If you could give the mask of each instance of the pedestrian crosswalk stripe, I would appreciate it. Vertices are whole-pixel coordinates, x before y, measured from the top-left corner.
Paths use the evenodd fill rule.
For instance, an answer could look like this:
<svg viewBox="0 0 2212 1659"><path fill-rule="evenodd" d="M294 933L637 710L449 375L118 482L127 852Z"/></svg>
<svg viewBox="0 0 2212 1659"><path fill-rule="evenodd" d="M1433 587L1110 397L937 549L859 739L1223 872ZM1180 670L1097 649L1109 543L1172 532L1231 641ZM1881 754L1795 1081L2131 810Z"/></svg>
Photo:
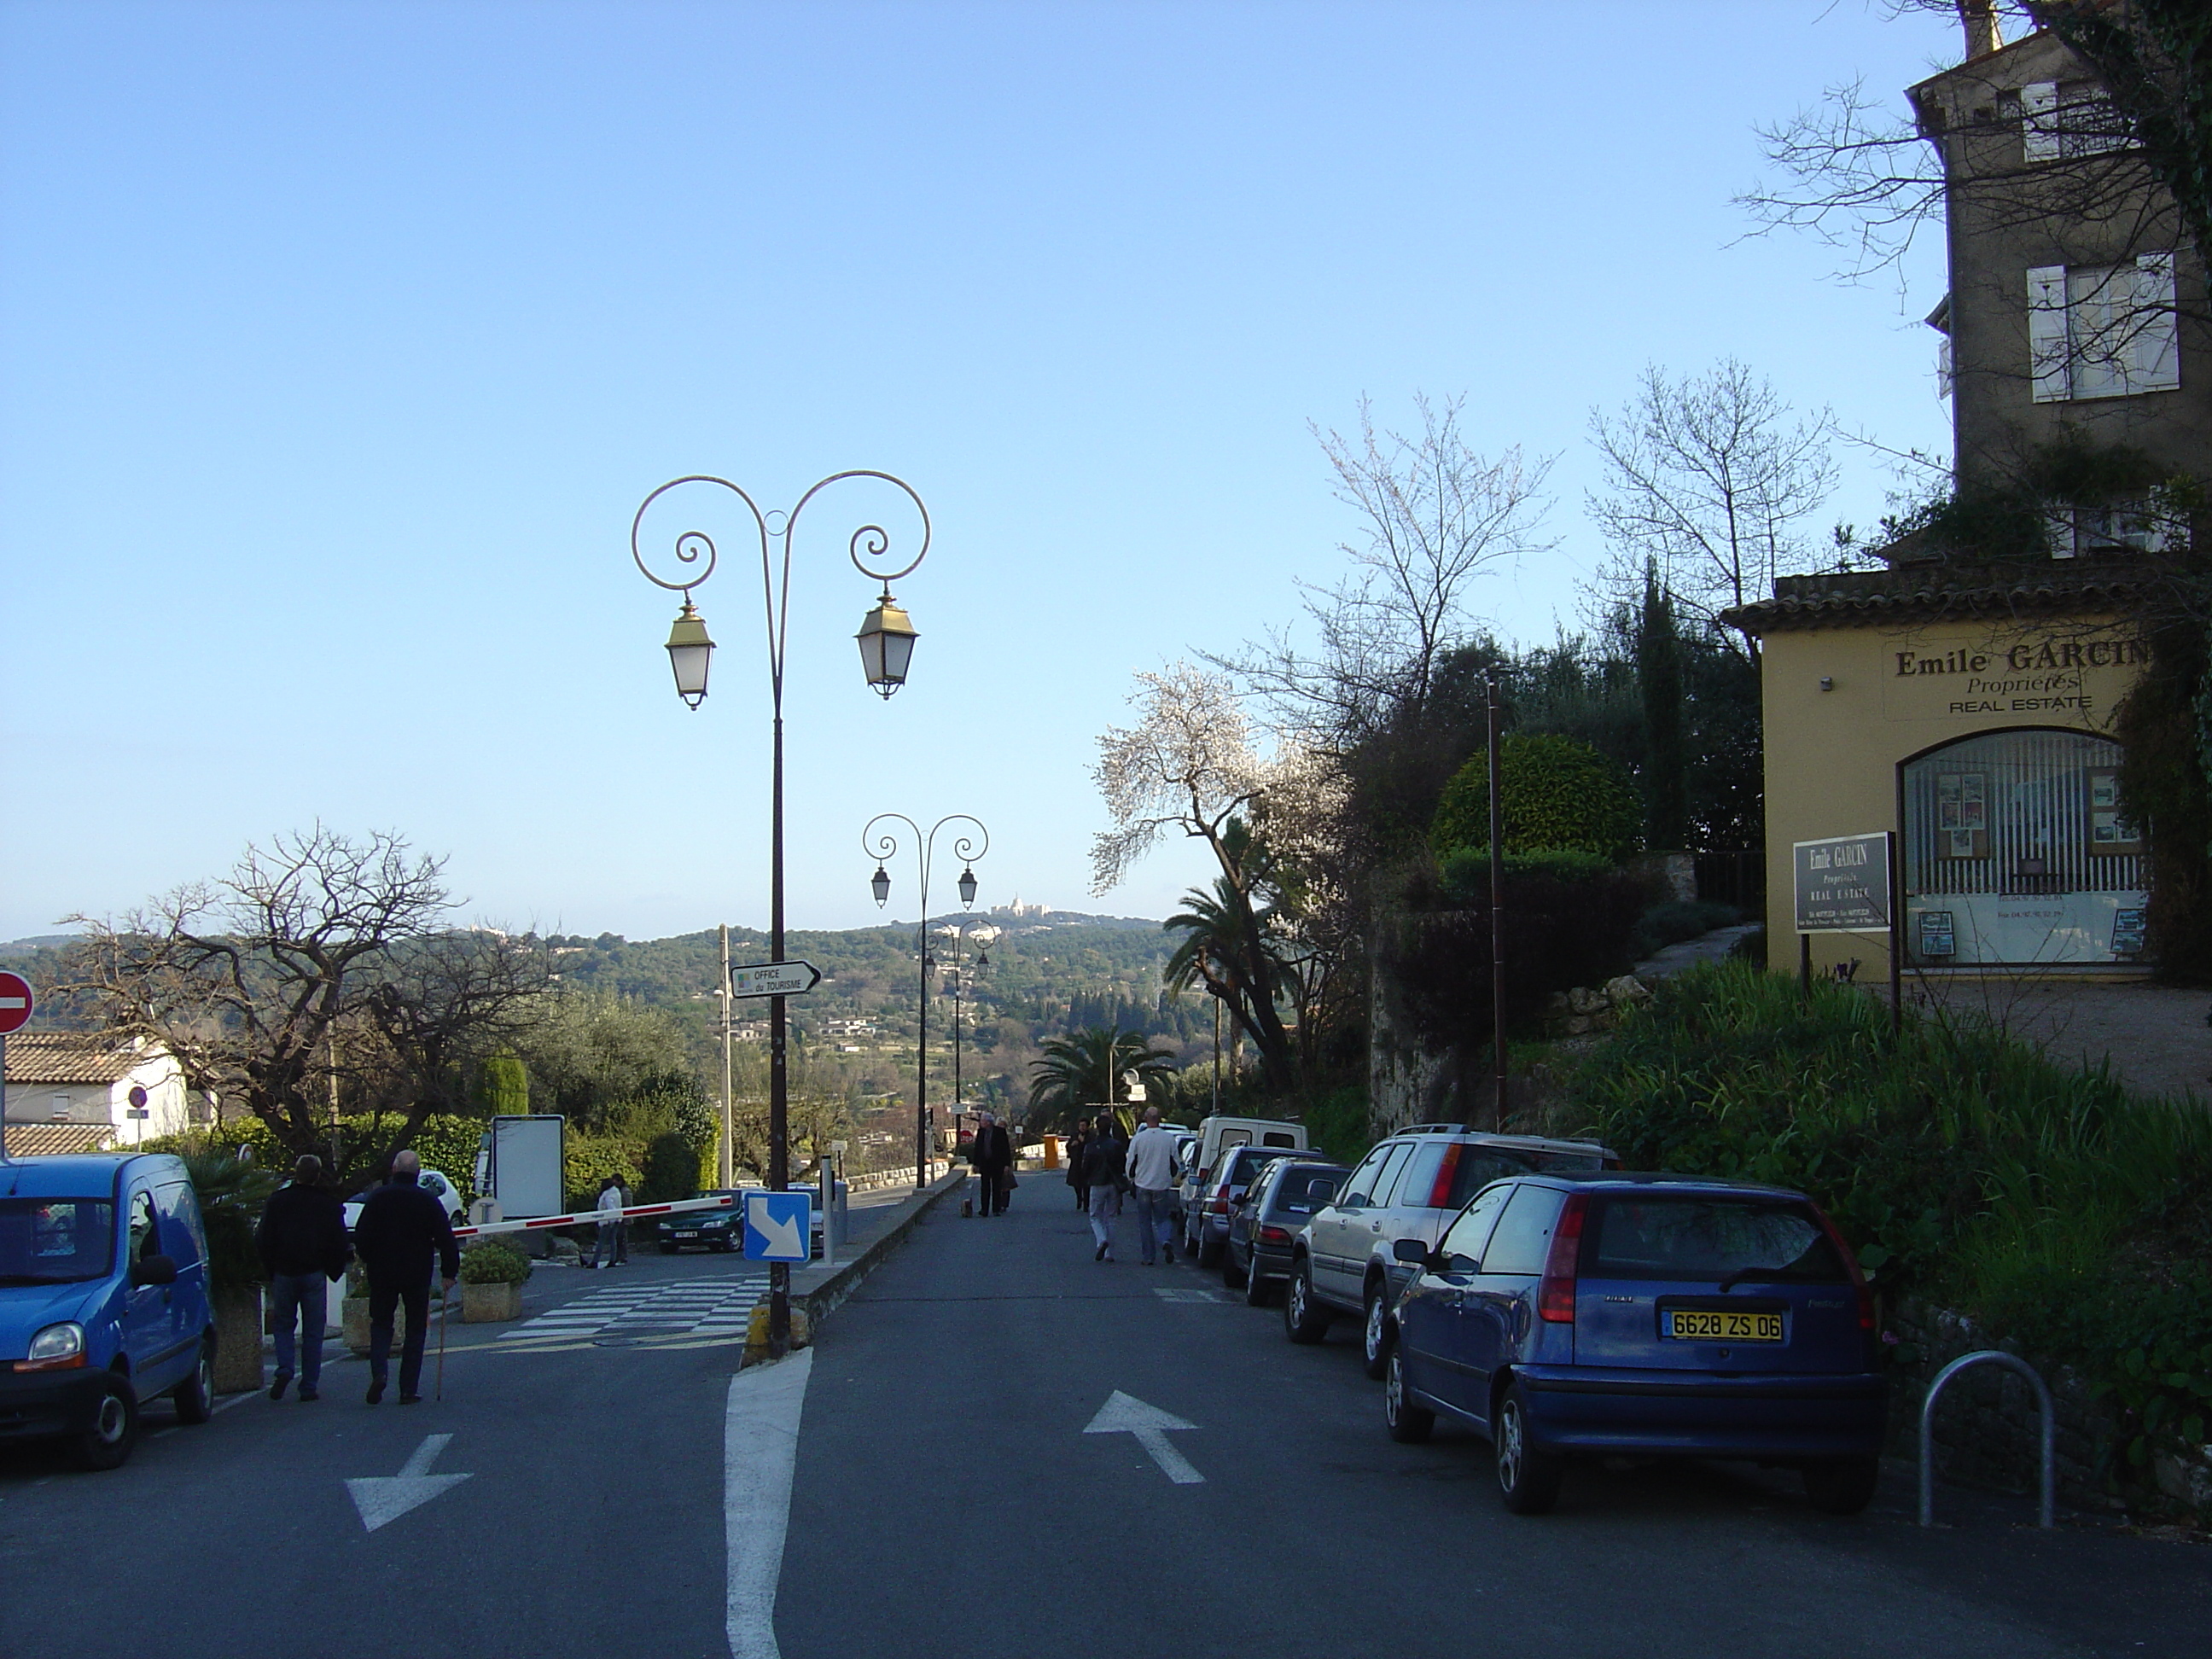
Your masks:
<svg viewBox="0 0 2212 1659"><path fill-rule="evenodd" d="M550 1310L499 1335L500 1342L517 1342L600 1335L634 1334L643 1340L741 1332L768 1279L764 1272L716 1279L714 1282L655 1285L648 1283L599 1289Z"/></svg>

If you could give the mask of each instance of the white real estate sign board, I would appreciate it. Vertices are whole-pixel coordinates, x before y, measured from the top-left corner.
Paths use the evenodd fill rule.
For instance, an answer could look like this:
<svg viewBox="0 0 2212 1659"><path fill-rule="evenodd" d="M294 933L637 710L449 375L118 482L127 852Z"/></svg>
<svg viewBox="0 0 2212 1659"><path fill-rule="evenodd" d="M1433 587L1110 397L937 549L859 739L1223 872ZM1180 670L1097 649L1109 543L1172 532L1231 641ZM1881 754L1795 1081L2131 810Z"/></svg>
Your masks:
<svg viewBox="0 0 2212 1659"><path fill-rule="evenodd" d="M565 1212L563 1117L557 1115L499 1115L491 1119L490 1184L502 1215L511 1220Z"/></svg>

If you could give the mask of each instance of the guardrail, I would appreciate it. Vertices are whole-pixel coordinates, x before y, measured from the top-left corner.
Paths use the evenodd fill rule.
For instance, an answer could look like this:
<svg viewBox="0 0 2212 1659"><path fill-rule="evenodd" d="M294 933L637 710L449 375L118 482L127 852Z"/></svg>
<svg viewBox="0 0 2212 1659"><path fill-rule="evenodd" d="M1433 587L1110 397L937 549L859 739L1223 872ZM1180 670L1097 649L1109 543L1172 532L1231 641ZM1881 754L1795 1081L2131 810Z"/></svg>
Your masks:
<svg viewBox="0 0 2212 1659"><path fill-rule="evenodd" d="M2016 1356L1995 1349L1968 1352L1946 1365L1933 1380L1923 1403L1920 1423L1918 1484L1918 1522L1923 1528L1934 1526L1934 1476L1931 1432L1934 1413L1942 1391L1960 1373L1978 1364L1994 1364L2025 1376L2034 1389L2038 1402L2039 1432L2039 1527L2046 1530L2054 1528L2055 1455L2055 1419L2053 1401L2048 1387L2033 1366Z"/></svg>

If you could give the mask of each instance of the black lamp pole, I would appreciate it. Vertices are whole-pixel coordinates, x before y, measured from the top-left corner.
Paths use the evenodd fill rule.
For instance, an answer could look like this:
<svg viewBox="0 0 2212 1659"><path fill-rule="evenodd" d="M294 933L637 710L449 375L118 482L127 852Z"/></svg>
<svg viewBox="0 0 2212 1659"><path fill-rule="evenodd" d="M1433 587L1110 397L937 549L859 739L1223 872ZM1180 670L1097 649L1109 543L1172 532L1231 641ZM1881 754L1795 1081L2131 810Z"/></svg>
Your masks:
<svg viewBox="0 0 2212 1659"><path fill-rule="evenodd" d="M733 494L750 514L757 533L763 579L773 740L770 816L771 961L786 961L783 690L792 537L799 516L820 491L847 478L870 478L887 483L905 494L921 517L921 545L912 560L896 568L876 570L868 561L885 559L891 538L879 526L864 524L850 535L848 550L856 569L885 586L877 607L866 616L858 638L868 684L887 700L905 681L916 635L905 612L893 601L887 584L908 574L926 558L931 536L927 512L914 489L890 474L854 469L827 477L807 489L791 510L764 514L745 490L724 478L694 474L664 483L647 496L634 518L630 544L636 566L654 585L684 596L666 646L679 695L695 711L705 698L714 644L690 596L714 571L717 556L714 540L704 532L685 529L674 538L675 557L687 566L704 562L698 574L687 581L665 581L649 568L640 544L643 521L654 503L669 492L697 483ZM770 1073L769 1188L780 1192L789 1186L787 999L779 995L769 1000ZM781 1357L789 1346L789 1265L771 1263L769 1346L771 1355ZM771 554L771 542L780 544L780 559Z"/></svg>

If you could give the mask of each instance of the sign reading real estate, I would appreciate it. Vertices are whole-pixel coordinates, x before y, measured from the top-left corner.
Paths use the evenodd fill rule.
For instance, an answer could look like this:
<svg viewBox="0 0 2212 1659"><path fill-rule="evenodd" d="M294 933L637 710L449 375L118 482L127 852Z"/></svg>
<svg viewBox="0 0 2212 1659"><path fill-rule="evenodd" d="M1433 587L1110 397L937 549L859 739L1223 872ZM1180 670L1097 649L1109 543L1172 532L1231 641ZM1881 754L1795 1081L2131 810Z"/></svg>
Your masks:
<svg viewBox="0 0 2212 1659"><path fill-rule="evenodd" d="M1886 832L1793 842L1796 929L1800 933L1833 932L1881 932L1890 927L1890 841Z"/></svg>

